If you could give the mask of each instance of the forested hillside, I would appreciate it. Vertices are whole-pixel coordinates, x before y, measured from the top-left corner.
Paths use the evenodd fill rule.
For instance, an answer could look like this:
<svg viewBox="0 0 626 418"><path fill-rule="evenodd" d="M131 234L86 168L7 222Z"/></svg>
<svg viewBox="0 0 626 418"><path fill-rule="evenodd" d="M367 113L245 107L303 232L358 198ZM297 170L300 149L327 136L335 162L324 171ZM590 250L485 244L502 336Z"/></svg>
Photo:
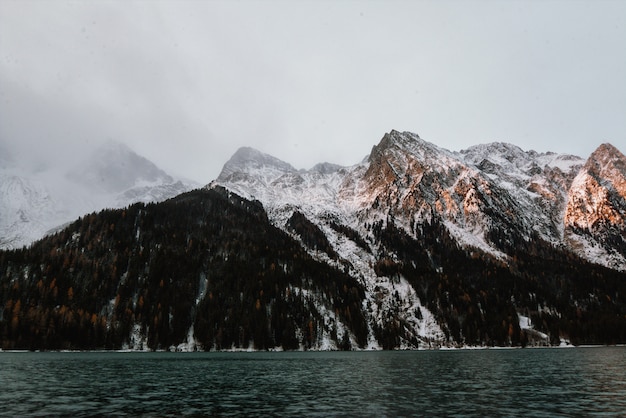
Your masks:
<svg viewBox="0 0 626 418"><path fill-rule="evenodd" d="M389 258L382 258L376 272L387 275L400 274L413 285L420 297L445 325L447 336L453 341L459 341L469 345L506 345L523 346L537 343L537 330L548 335L550 344L558 345L562 339L576 344L613 344L626 342L626 274L591 264L564 250L557 249L537 238L528 242L520 238L511 242L507 251L511 258L508 263L475 250L461 249L440 222L435 221L421 226L417 234L419 240L410 237L403 231L392 226L384 228L374 225L374 232L388 252L397 254L398 262L391 262ZM535 329L520 328L519 314L529 318Z"/></svg>
<svg viewBox="0 0 626 418"><path fill-rule="evenodd" d="M577 345L626 343L626 274L584 261L539 239L528 241L509 236L508 262L468 247L461 247L437 218L416 226L412 237L390 220L366 225L367 237L333 219L327 225L347 242L378 260L372 267L379 279L386 278L399 287L406 280L422 302L413 312L418 321L431 312L444 335L438 340L418 336L399 307L405 302L398 289L386 299L383 286L370 292L347 260L342 260L320 228L298 213L291 217L286 226L293 236L271 225L262 206L218 187L190 192L159 204L137 204L122 210L109 210L84 216L60 232L25 249L0 252L0 341L2 349L262 349L300 349L415 348L448 345L494 345L559 344L563 338ZM532 329L520 326L519 314L532 320ZM380 305L385 300L396 301L385 310Z"/></svg>
<svg viewBox="0 0 626 418"><path fill-rule="evenodd" d="M279 346L287 350L318 345L320 330L331 327L307 295L313 294L350 329L327 329L327 333L349 348L348 331L358 345L364 345L368 329L361 308L363 288L356 280L336 269L315 261L290 237L270 225L260 204L244 200L224 190L197 190L159 204L136 204L124 210L111 210L85 216L60 233L42 240L28 249L0 253L1 298L0 337L3 349L118 349L133 343L130 339L137 337L151 349L165 349L185 342L191 328L198 343L205 349L224 349L234 347L262 349Z"/></svg>

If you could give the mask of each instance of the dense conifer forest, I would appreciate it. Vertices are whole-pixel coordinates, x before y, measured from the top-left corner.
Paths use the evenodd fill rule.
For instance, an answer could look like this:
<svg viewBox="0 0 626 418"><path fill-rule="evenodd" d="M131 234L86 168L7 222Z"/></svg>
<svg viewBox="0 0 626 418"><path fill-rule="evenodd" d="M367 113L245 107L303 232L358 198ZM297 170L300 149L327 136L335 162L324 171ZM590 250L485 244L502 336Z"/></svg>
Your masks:
<svg viewBox="0 0 626 418"><path fill-rule="evenodd" d="M338 270L313 260L299 244L283 232L270 225L260 204L244 200L222 189L193 191L161 204L136 204L124 210L109 210L83 217L64 230L25 249L0 253L1 300L0 337L3 349L118 349L124 346L136 325L146 337L150 349L164 349L184 341L188 329L193 325L196 337L205 349L222 349L234 347L262 349L279 346L289 350L316 344L317 331L325 322L306 295L311 292L327 300L361 345L365 343L367 328L361 307L363 288L354 279Z"/></svg>
<svg viewBox="0 0 626 418"><path fill-rule="evenodd" d="M293 236L271 225L261 204L240 197L222 188L195 190L159 204L136 204L122 210L107 210L82 217L63 230L24 249L0 252L0 348L5 349L118 349L131 345L133 336L142 336L147 349L169 349L185 342L191 329L201 349L303 349L319 347L321 335L329 335L340 349L366 348L370 333L384 349L397 348L406 334L401 318L391 315L381 324L369 324L364 285L336 260L340 257L318 227L297 211L285 227ZM393 220L369 225L367 238L348 226L332 221L328 225L365 250L379 252L374 270L379 276L407 278L422 302L435 316L446 335L446 344L521 346L538 342L535 333L520 328L518 313L530 318L537 331L547 334L554 345L564 338L575 344L605 344L626 343L626 274L588 263L542 241L508 237L509 263L458 245L437 218L415 227L414 237L394 226ZM326 263L312 257L305 247L326 253L334 263Z"/></svg>
<svg viewBox="0 0 626 418"><path fill-rule="evenodd" d="M448 326L444 329L450 339L470 345L502 345L525 346L535 338L534 332L520 329L518 313L530 318L537 329L549 335L552 344L559 345L561 337L575 344L614 344L626 342L626 274L589 263L566 251L557 249L537 238L529 241L519 237L513 239L508 249L512 261L507 263L479 252L460 248L441 223L436 220L420 226L417 234L421 239L415 240L389 222L385 229L375 224L374 232L385 248L397 253L401 262L397 264L381 261L380 274L401 274L409 280L429 309L437 314L440 321Z"/></svg>

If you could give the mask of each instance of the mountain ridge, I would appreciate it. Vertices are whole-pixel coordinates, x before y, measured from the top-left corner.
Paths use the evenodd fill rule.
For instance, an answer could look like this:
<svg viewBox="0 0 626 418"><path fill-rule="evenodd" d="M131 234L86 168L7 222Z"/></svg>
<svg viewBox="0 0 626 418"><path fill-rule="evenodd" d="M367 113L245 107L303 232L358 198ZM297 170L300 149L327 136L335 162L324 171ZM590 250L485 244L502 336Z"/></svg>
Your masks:
<svg viewBox="0 0 626 418"><path fill-rule="evenodd" d="M321 183L325 185L323 194L330 198L320 199L322 211L346 216L346 212L357 211L362 221L367 217L366 212L374 213L372 206L386 205L388 213L402 216L410 233L410 224L429 218L434 214L442 215L458 238L501 255L503 249L489 239L489 234L506 234L508 230L517 230L516 234L528 239L535 233L555 245L567 246L571 239L565 237L565 219L570 188L576 176L585 164L586 160L567 154L527 152L513 144L495 143L474 146L459 152L451 152L421 139L418 135L406 132L391 131L383 137L363 163L333 170L331 176L320 178L317 184L306 170L297 171L287 163L281 162L289 172L281 172L263 183L247 184L245 179L226 178L221 174L212 184L219 184L245 196L257 198L274 212L280 212L281 199L286 199L283 207L315 206L315 194L308 196L305 190L318 190ZM584 250L578 249L580 255L601 263L602 257L597 254L586 254ZM610 265L624 270L623 263L618 259ZM293 193L295 187L297 198L287 197L283 190ZM238 171L232 164L229 168L231 176ZM255 171L245 167L248 176ZM289 216L282 215L282 222Z"/></svg>
<svg viewBox="0 0 626 418"><path fill-rule="evenodd" d="M144 204L89 214L27 248L0 252L0 342L3 348L56 349L165 349L169 350L290 349L406 349L475 346L510 346L626 343L626 274L622 257L621 199L611 191L620 188L622 156L606 146L586 160L571 156L522 150L509 144L493 143L455 153L435 146L410 133L393 131L385 135L369 157L349 168L323 164L303 171L257 150L242 149L216 180L204 187L158 203ZM592 212L600 222L565 224L566 213L575 220Z"/></svg>

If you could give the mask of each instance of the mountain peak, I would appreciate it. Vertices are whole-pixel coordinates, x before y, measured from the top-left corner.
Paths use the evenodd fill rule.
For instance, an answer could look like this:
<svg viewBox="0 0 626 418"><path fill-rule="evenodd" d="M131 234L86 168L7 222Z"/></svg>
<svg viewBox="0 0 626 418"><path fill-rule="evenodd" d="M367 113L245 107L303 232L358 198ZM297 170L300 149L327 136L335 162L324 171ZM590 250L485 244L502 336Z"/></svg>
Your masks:
<svg viewBox="0 0 626 418"><path fill-rule="evenodd" d="M273 172L289 173L298 171L293 166L277 158L250 147L240 147L224 165L217 179L219 181L224 181L236 174L248 173L260 170L269 170Z"/></svg>
<svg viewBox="0 0 626 418"><path fill-rule="evenodd" d="M626 157L615 147L609 143L603 143L592 153L588 160L588 165L593 165L598 168L604 168L608 166L621 165L623 169L626 165Z"/></svg>
<svg viewBox="0 0 626 418"><path fill-rule="evenodd" d="M21 160L15 159L13 163L0 169L0 239L0 248L14 248L29 244L62 225L82 215L105 208L123 207L138 202L152 202L161 201L179 194L197 186L186 181L176 181L153 163L137 154L124 144L110 140L98 145L93 152L83 159L75 156L71 168L49 166L39 170L30 167ZM0 154L0 160L6 160L6 154Z"/></svg>
<svg viewBox="0 0 626 418"><path fill-rule="evenodd" d="M120 193L140 183L173 182L173 178L147 159L137 154L125 144L113 140L109 140L104 143L76 169L69 173L69 176L78 179L80 183L90 187L97 187L107 192Z"/></svg>
<svg viewBox="0 0 626 418"><path fill-rule="evenodd" d="M434 146L421 139L417 134L393 130L384 135L380 142L372 148L369 158L370 163L380 161L384 155L392 155L398 152L405 154L424 154L419 150L427 145Z"/></svg>
<svg viewBox="0 0 626 418"><path fill-rule="evenodd" d="M312 167L310 171L315 172L321 174L330 174L338 171L344 167L341 166L336 164L325 162L323 163L319 163Z"/></svg>
<svg viewBox="0 0 626 418"><path fill-rule="evenodd" d="M235 152L229 161L229 163L260 163L268 165L287 166L291 167L289 164L277 158L251 147L241 147Z"/></svg>
<svg viewBox="0 0 626 418"><path fill-rule="evenodd" d="M604 143L595 150L588 159L584 166L583 170L591 176L597 179L604 179L613 183L613 187L626 198L626 157L615 147L608 143Z"/></svg>
<svg viewBox="0 0 626 418"><path fill-rule="evenodd" d="M332 164L319 164L308 170L297 170L287 163L249 147L240 148L225 165L215 182L243 196L260 200L271 212L278 225L286 223L295 207L306 212L315 219L321 213L340 217L356 207L360 223L364 219L385 219L389 215L401 220L409 233L414 233L411 225L434 216L444 220L462 243L475 246L500 257L512 242L531 239L534 234L551 243L563 243L565 230L571 223L588 225L589 216L577 216L590 209L602 214L605 208L611 208L611 219L623 219L616 215L622 207L621 201L623 194L612 192L626 188L619 171L602 171L602 176L597 176L588 170L581 170L586 161L572 155L526 151L512 143L496 142L474 146L459 152L452 152L427 141L414 133L392 130L384 135L361 164L342 169ZM570 191L572 185L584 196L588 188L583 177L573 182L580 171L589 173L588 177L596 178L610 195L600 209ZM611 161L609 168L619 166L623 155L608 143L600 147L591 160ZM568 195L574 198L568 208ZM588 256L596 262L598 257Z"/></svg>
<svg viewBox="0 0 626 418"><path fill-rule="evenodd" d="M484 144L474 145L464 150L460 151L461 154L475 154L473 153L489 154L493 152L503 155L517 156L521 154L527 154L518 146L510 143L502 142L493 142ZM531 151L529 154L533 152Z"/></svg>
<svg viewBox="0 0 626 418"><path fill-rule="evenodd" d="M609 143L603 143L594 151L594 154L597 153L619 154L621 154L621 153L616 147Z"/></svg>
<svg viewBox="0 0 626 418"><path fill-rule="evenodd" d="M398 147L405 147L410 146L416 143L423 143L424 141L420 138L418 134L407 132L400 132L395 130L391 130L390 132L385 134L380 142L377 147L381 148Z"/></svg>

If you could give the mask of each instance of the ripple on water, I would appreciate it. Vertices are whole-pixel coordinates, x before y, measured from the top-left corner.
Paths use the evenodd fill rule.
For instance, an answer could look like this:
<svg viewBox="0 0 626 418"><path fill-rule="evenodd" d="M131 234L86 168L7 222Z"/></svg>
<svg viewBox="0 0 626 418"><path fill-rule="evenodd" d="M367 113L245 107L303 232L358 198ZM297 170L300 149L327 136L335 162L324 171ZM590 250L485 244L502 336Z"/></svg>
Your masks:
<svg viewBox="0 0 626 418"><path fill-rule="evenodd" d="M603 348L455 351L312 353L0 353L0 416L38 416L61 415L79 416L108 415L128 416L145 415L174 416L187 415L242 416L374 416L379 417L439 415L474 416L542 416L600 415L617 416L626 410L626 348Z"/></svg>

